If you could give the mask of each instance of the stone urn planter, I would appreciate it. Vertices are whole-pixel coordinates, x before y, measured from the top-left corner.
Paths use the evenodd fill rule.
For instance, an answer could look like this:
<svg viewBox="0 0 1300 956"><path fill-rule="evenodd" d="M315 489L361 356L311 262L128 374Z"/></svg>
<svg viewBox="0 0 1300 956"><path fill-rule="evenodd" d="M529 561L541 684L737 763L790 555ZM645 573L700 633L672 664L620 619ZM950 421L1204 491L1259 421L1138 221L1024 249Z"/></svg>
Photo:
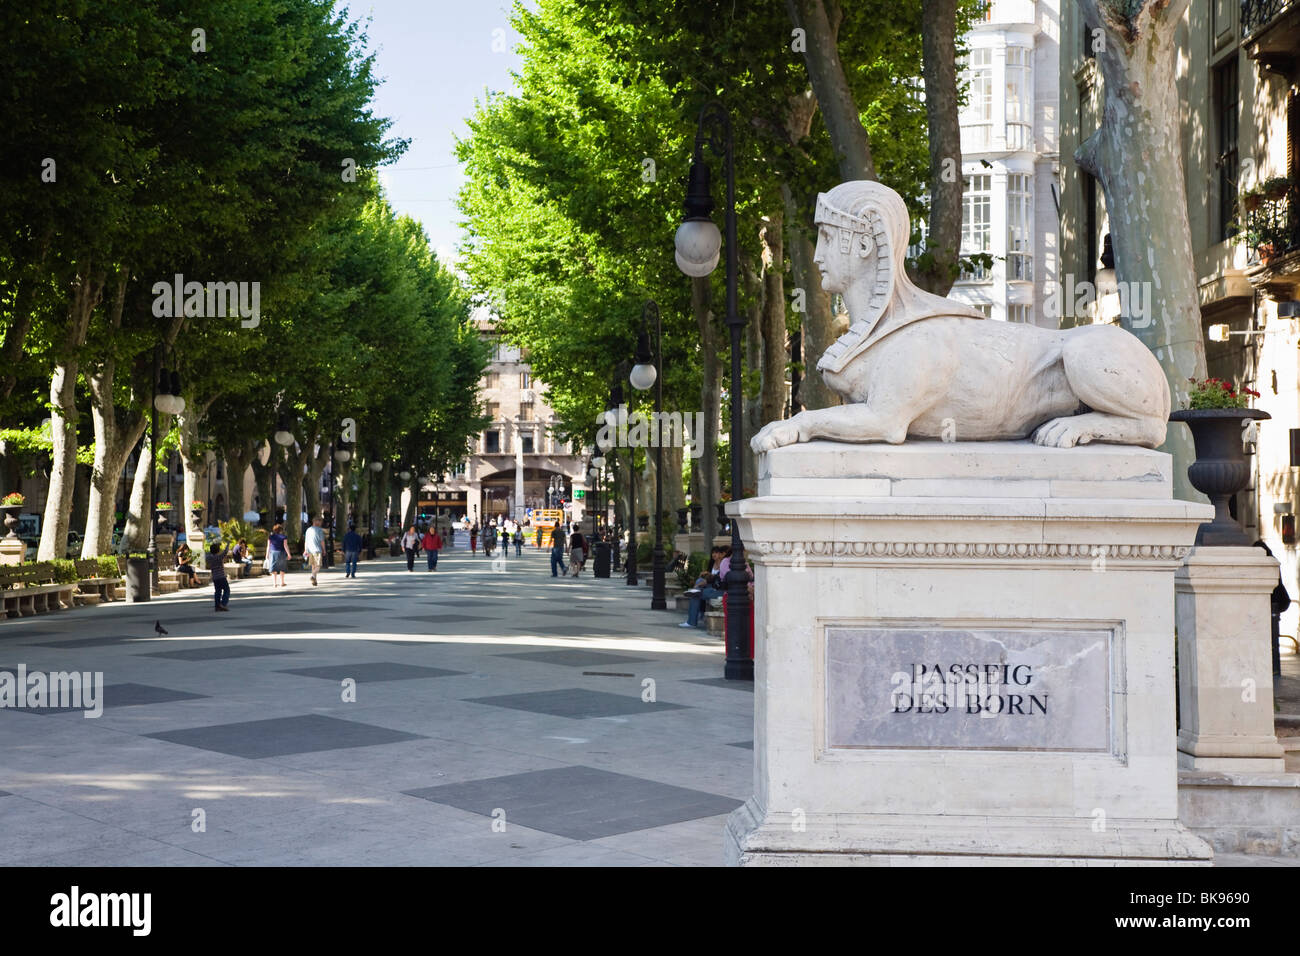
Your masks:
<svg viewBox="0 0 1300 956"><path fill-rule="evenodd" d="M638 531L643 532L649 530L649 515L645 514L640 514L637 518Z"/></svg>
<svg viewBox="0 0 1300 956"><path fill-rule="evenodd" d="M680 508L676 510L678 526L677 530L680 533L686 533L687 529L687 508Z"/></svg>
<svg viewBox="0 0 1300 956"><path fill-rule="evenodd" d="M1266 420L1272 416L1259 409L1238 408L1175 410L1169 421L1186 423L1192 432L1197 458L1188 469L1188 477L1193 487L1207 495L1215 509L1214 519L1199 526L1195 541L1196 546L1217 546L1250 547L1252 543L1239 523L1232 518L1229 511L1229 499L1249 484L1250 468L1242 441L1244 423L1250 420Z"/></svg>
<svg viewBox="0 0 1300 956"><path fill-rule="evenodd" d="M0 511L4 516L4 525L7 531L3 538L7 539L14 539L18 537L15 530L19 523L19 517L23 507L20 503L15 505L10 505L0 506Z"/></svg>
<svg viewBox="0 0 1300 956"><path fill-rule="evenodd" d="M126 564L125 577L128 602L134 602L149 601L151 597L151 579L149 562L148 558L138 558L128 557Z"/></svg>
<svg viewBox="0 0 1300 956"><path fill-rule="evenodd" d="M691 528L698 530L702 521L702 505L697 503L691 505L689 509L691 518Z"/></svg>

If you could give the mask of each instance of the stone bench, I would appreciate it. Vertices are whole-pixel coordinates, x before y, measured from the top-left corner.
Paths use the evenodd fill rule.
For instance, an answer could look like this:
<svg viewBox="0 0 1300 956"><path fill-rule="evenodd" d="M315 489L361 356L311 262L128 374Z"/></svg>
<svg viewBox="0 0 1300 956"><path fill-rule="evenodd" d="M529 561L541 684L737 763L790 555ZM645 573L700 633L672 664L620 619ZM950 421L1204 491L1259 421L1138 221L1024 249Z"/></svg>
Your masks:
<svg viewBox="0 0 1300 956"><path fill-rule="evenodd" d="M724 632L725 620L725 614L720 610L711 610L706 612L705 618L708 633L712 635L722 636Z"/></svg>
<svg viewBox="0 0 1300 956"><path fill-rule="evenodd" d="M75 603L74 596L78 589L76 583L55 583L53 568L42 563L7 566L0 570L0 594L6 616L12 618L32 616L50 611L64 610L73 607Z"/></svg>
<svg viewBox="0 0 1300 956"><path fill-rule="evenodd" d="M97 604L101 602L109 602L117 600L117 588L125 585L122 576L109 577L101 575L98 561L90 558L74 562L79 576L77 602L83 604Z"/></svg>

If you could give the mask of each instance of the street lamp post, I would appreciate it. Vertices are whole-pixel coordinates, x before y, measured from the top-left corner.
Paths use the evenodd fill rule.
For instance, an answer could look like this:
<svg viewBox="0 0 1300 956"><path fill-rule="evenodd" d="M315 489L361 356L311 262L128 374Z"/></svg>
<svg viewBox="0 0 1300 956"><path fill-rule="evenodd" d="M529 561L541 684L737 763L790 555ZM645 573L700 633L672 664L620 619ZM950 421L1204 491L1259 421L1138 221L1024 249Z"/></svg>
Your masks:
<svg viewBox="0 0 1300 956"><path fill-rule="evenodd" d="M185 402L181 394L179 374L175 371L168 373L161 370L161 359L162 345L154 347L153 392L150 411L149 452L151 460L149 464L149 498L146 509L148 513L149 528L147 550L150 573L150 591L160 590L159 571L156 552L156 534L159 517L155 515L156 491L157 416L159 411L175 415L184 411Z"/></svg>
<svg viewBox="0 0 1300 956"><path fill-rule="evenodd" d="M642 328L638 338L636 362L628 378L634 388L643 391L654 385L655 390L655 420L661 428L662 398L662 344L660 312L654 300L647 300L642 310ZM662 530L662 435L658 434L655 443L655 543L653 552L651 609L666 610L665 575L665 559ZM652 316L654 323L654 348L651 354L647 322Z"/></svg>
<svg viewBox="0 0 1300 956"><path fill-rule="evenodd" d="M629 537L627 556L625 560L626 584L630 586L638 585L637 550L636 533L637 529L636 512L635 447L629 447L628 471L627 480L629 499L628 529ZM617 383L611 391L610 401L614 408L613 415L618 416L623 406L623 392L621 383ZM623 365L624 370L628 367Z"/></svg>
<svg viewBox="0 0 1300 956"><path fill-rule="evenodd" d="M733 138L730 118L722 104L716 101L705 106L699 116L685 204L686 217L675 235L676 262L684 273L695 278L710 275L718 263L721 237L710 217L714 205L709 188L709 168L704 162L704 146L723 156L726 180L726 319L730 332L731 364L730 388L731 424L730 444L732 501L740 501L743 495L743 430L741 344L745 320L737 305L738 256ZM727 577L726 656L724 678L753 681L753 661L749 651L749 616L748 575L738 521L731 520L732 553Z"/></svg>

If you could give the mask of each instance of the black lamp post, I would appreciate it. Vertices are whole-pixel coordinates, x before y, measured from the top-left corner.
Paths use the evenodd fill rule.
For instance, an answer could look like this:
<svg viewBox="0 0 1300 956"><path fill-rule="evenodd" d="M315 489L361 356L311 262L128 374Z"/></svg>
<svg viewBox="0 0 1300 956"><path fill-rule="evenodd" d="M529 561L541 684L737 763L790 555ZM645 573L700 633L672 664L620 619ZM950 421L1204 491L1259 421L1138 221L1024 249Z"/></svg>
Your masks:
<svg viewBox="0 0 1300 956"><path fill-rule="evenodd" d="M654 300L647 300L642 310L642 328L639 334L635 365L629 376L630 385L642 391L655 386L655 413L656 431L662 427L662 345L660 312ZM665 559L662 530L662 434L656 434L655 449L655 543L653 552L651 609L666 610L665 577ZM654 323L654 348L651 354L647 323L652 316Z"/></svg>
<svg viewBox="0 0 1300 956"><path fill-rule="evenodd" d="M714 205L709 188L710 171L704 162L704 146L723 156L726 180L726 319L730 332L731 364L730 388L731 422L730 444L732 501L740 501L743 495L742 455L744 446L742 396L741 341L745 320L737 305L738 258L733 139L730 118L721 103L713 102L703 108L699 117L685 205L687 216L675 235L676 263L687 276L702 277L710 275L718 264L721 235L710 217ZM748 575L738 522L731 520L732 553L726 582L727 598L725 679L753 680L753 662L749 652L749 616Z"/></svg>
<svg viewBox="0 0 1300 956"><path fill-rule="evenodd" d="M625 562L626 584L630 586L638 585L637 550L636 534L637 526L635 516L636 510L635 449L629 446L628 471L628 488L630 508L628 553ZM616 421L621 412L624 402L621 382L615 384L610 394L610 401Z"/></svg>
<svg viewBox="0 0 1300 956"><path fill-rule="evenodd" d="M177 371L168 372L161 369L162 345L155 347L154 360L154 391L151 403L149 454L152 459L149 463L149 500L146 509L149 515L149 529L147 550L150 573L150 591L159 590L159 571L156 555L156 532L160 517L155 515L156 489L157 417L159 411L174 415L183 413L185 402L181 394L180 378Z"/></svg>

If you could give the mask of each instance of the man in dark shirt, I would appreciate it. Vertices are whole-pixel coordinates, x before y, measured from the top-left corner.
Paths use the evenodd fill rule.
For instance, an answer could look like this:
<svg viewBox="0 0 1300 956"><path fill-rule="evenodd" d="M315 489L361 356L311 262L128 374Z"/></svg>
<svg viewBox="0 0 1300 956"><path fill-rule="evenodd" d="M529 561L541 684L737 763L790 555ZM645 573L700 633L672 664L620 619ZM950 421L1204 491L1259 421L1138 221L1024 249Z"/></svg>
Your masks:
<svg viewBox="0 0 1300 956"><path fill-rule="evenodd" d="M358 561L363 544L362 537L355 531L355 525L350 524L347 531L342 540L342 548L345 559L345 577L355 578Z"/></svg>

